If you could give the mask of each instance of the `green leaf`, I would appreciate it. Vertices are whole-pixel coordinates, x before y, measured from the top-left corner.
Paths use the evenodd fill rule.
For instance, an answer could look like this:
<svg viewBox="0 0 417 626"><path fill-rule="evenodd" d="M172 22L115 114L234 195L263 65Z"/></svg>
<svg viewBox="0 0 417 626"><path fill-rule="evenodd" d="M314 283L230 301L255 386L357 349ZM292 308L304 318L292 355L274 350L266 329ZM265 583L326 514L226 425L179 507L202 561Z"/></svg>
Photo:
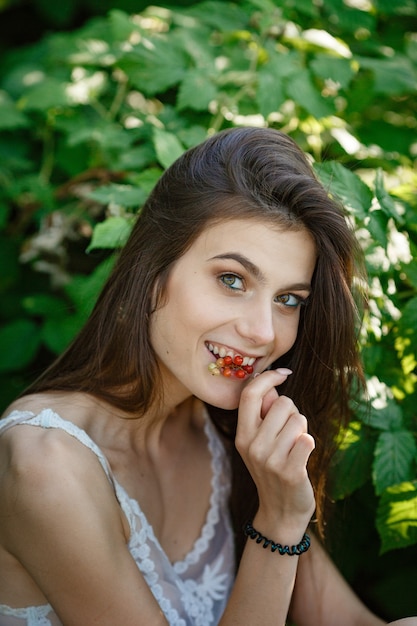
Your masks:
<svg viewBox="0 0 417 626"><path fill-rule="evenodd" d="M124 150L118 154L114 162L114 169L123 171L127 170L131 170L136 172L141 170L151 163L155 161L155 153L153 147L148 143L125 150Z"/></svg>
<svg viewBox="0 0 417 626"><path fill-rule="evenodd" d="M133 183L142 189L147 197L152 190L163 173L162 169L158 168L149 168L137 174L130 177Z"/></svg>
<svg viewBox="0 0 417 626"><path fill-rule="evenodd" d="M359 409L358 414L362 422L366 425L382 431L400 431L403 427L403 416L401 407L393 400L385 398L386 406L378 408L367 404Z"/></svg>
<svg viewBox="0 0 417 626"><path fill-rule="evenodd" d="M156 154L159 162L164 168L168 168L184 151L184 148L178 139L174 134L158 128L154 128L154 133L153 137Z"/></svg>
<svg viewBox="0 0 417 626"><path fill-rule="evenodd" d="M210 102L216 98L218 93L216 88L212 81L205 71L195 69L187 72L187 73L180 85L177 100L177 109L180 110L188 108L199 111L204 111L208 109Z"/></svg>
<svg viewBox="0 0 417 626"><path fill-rule="evenodd" d="M355 174L337 162L332 161L314 165L317 173L322 182L328 190L342 201L346 208L350 209L359 218L364 220L371 206L372 200L372 193L368 186Z"/></svg>
<svg viewBox="0 0 417 626"><path fill-rule="evenodd" d="M114 205L127 208L134 207L140 207L146 199L146 194L142 189L129 185L112 183L98 188L87 195L87 197L105 205Z"/></svg>
<svg viewBox="0 0 417 626"><path fill-rule="evenodd" d="M414 296L409 300L402 309L402 315L400 319L398 324L400 332L408 336L416 337L417 333L417 296Z"/></svg>
<svg viewBox="0 0 417 626"><path fill-rule="evenodd" d="M153 95L163 92L177 84L184 78L187 69L187 57L182 50L172 43L171 39L158 39L155 37L148 41L147 46L138 46L118 61L117 65L126 73L134 87L148 95Z"/></svg>
<svg viewBox="0 0 417 626"><path fill-rule="evenodd" d="M46 78L41 82L26 91L19 103L22 108L28 110L33 110L46 111L52 108L62 107L66 107L70 101L66 91L65 85L63 82L51 77L52 78Z"/></svg>
<svg viewBox="0 0 417 626"><path fill-rule="evenodd" d="M335 111L334 102L323 97L318 90L313 81L312 76L309 70L305 69L289 77L286 86L287 95L313 116L319 119L333 115Z"/></svg>
<svg viewBox="0 0 417 626"><path fill-rule="evenodd" d="M62 353L74 338L81 328L85 320L84 317L76 315L69 315L62 319L50 318L45 321L42 330L42 338L47 347L54 353L58 354Z"/></svg>
<svg viewBox="0 0 417 626"><path fill-rule="evenodd" d="M391 95L396 95L409 92L415 92L417 89L417 73L411 62L407 57L398 54L393 58L378 59L363 57L355 57L361 67L372 71L374 76L374 89L375 93Z"/></svg>
<svg viewBox="0 0 417 626"><path fill-rule="evenodd" d="M61 318L67 314L68 308L67 304L61 299L45 293L37 293L25 296L22 301L23 308L29 315L49 318Z"/></svg>
<svg viewBox="0 0 417 626"><path fill-rule="evenodd" d="M0 93L0 130L7 130L19 128L23 128L27 127L31 124L28 119L22 112L18 110L13 102L5 99L1 97L1 91Z"/></svg>
<svg viewBox="0 0 417 626"><path fill-rule="evenodd" d="M355 74L352 63L349 59L340 58L336 58L321 54L319 54L310 62L310 68L314 74L324 80L331 79L335 84L339 83L342 88L346 89Z"/></svg>
<svg viewBox="0 0 417 626"><path fill-rule="evenodd" d="M414 463L417 456L417 447L413 436L411 432L404 430L398 430L389 432L383 432L379 435L375 450L375 457L373 467L373 479L377 495L380 494L387 488L398 483L404 482L412 479L415 473Z"/></svg>
<svg viewBox="0 0 417 626"><path fill-rule="evenodd" d="M402 224L404 221L398 212L397 207L393 198L386 190L384 184L384 179L382 170L378 169L376 173L375 182L375 194L379 202L381 208L387 216L392 217L399 223Z"/></svg>
<svg viewBox="0 0 417 626"><path fill-rule="evenodd" d="M279 110L280 106L284 103L286 96L284 92L284 78L300 70L300 63L298 54L290 53L284 53L278 54L273 50L268 50L269 59L268 62L260 66L257 72L258 84L256 99L261 113L265 118L271 113Z"/></svg>
<svg viewBox="0 0 417 626"><path fill-rule="evenodd" d="M388 217L385 212L377 209L373 210L369 213L369 219L367 222L367 229L371 235L374 241L379 243L386 250L388 243Z"/></svg>
<svg viewBox="0 0 417 626"><path fill-rule="evenodd" d="M88 118L84 118L78 128L70 132L67 140L69 146L76 146L80 144L88 144L93 143L98 145L105 149L112 149L120 151L129 149L132 139L127 131L117 124L97 120L93 123ZM91 152L91 147L89 146L86 148Z"/></svg>
<svg viewBox="0 0 417 626"><path fill-rule="evenodd" d="M341 499L352 493L365 484L371 471L374 448L374 442L360 422L351 422L341 435L338 449L333 460L333 467L331 485L331 496L336 499Z"/></svg>
<svg viewBox="0 0 417 626"><path fill-rule="evenodd" d="M248 14L235 3L224 2L212 0L208 0L204 2L195 3L187 9L187 15L193 16L199 19L205 24L207 24L217 30L222 31L232 31L244 28L247 24Z"/></svg>
<svg viewBox="0 0 417 626"><path fill-rule="evenodd" d="M137 28L132 19L128 14L120 10L116 9L112 9L109 13L109 22L111 27L111 31L114 39L123 42L129 40L131 35Z"/></svg>
<svg viewBox="0 0 417 626"><path fill-rule="evenodd" d="M133 224L133 219L128 219L124 217L109 217L103 222L96 225L93 232L93 236L90 244L87 249L87 252L97 249L115 249L123 247L129 237Z"/></svg>
<svg viewBox="0 0 417 626"><path fill-rule="evenodd" d="M400 548L403 548L417 543L417 481L409 481L393 486L382 492L377 512L376 523L381 540L381 553Z"/></svg>
<svg viewBox="0 0 417 626"><path fill-rule="evenodd" d="M65 291L75 305L77 312L77 316L81 319L86 319L92 310L100 292L114 265L115 260L115 256L111 256L99 264L91 274L87 276L77 276L73 277L72 281L65 286Z"/></svg>
<svg viewBox="0 0 417 626"><path fill-rule="evenodd" d="M15 371L19 370L29 365L34 358L37 352L41 342L40 330L36 324L30 320L24 319L19 319L3 326L0 330L0 343L1 347L0 354L0 372Z"/></svg>

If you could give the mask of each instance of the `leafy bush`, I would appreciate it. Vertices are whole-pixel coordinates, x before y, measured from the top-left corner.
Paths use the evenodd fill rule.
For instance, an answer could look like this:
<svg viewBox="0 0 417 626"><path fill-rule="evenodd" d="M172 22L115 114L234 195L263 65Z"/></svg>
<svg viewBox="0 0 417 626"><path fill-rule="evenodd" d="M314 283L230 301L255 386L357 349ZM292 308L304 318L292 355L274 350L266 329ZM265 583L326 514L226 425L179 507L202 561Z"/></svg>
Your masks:
<svg viewBox="0 0 417 626"><path fill-rule="evenodd" d="M180 153L219 129L236 125L267 125L285 130L312 157L318 174L331 193L340 197L348 209L365 252L370 284L370 304L361 341L371 403L358 403L354 420L342 435L334 469L333 496L338 502L328 537L334 556L361 595L388 619L417 610L414 589L417 538L416 421L417 307L417 208L415 159L417 152L417 9L413 0L376 0L369 2L330 0L318 5L305 0L250 0L238 3L207 1L181 9L150 7L134 16L114 9L105 17L94 18L74 32L52 34L29 47L12 50L4 58L0 89L0 289L2 297L0 369L1 401L4 406L57 354L63 350L87 316L112 263L112 251L124 244L137 212L161 173ZM387 584L400 589L395 601L386 593Z"/></svg>

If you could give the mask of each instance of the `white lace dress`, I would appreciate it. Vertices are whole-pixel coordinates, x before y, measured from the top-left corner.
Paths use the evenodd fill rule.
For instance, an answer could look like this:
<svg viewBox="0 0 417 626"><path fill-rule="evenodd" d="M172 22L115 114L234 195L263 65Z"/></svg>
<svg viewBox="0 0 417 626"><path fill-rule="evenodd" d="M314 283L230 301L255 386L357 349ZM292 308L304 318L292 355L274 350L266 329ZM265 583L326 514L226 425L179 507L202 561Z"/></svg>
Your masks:
<svg viewBox="0 0 417 626"><path fill-rule="evenodd" d="M64 420L50 409L45 409L37 415L29 412L15 411L0 422L0 434L19 424L30 424L36 427L61 429L81 442L96 454L113 487L119 503L129 522L130 528L129 550L171 626L215 626L219 621L224 610L234 579L233 537L228 510L228 500L230 488L230 469L223 445L207 415L205 425L205 431L212 460L212 490L208 514L200 535L191 550L182 561L171 563L159 543L138 502L132 499L115 479L104 455L87 433L68 421ZM60 626L60 621L50 605L16 608L0 604L0 626Z"/></svg>

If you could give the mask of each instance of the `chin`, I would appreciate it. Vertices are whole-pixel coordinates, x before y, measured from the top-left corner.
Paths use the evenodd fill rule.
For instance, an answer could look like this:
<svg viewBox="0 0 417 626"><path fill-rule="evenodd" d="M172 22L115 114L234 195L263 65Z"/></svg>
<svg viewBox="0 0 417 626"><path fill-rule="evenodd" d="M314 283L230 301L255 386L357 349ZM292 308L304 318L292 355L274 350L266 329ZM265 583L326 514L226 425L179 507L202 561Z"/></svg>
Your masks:
<svg viewBox="0 0 417 626"><path fill-rule="evenodd" d="M212 406L223 410L230 411L237 410L239 406L240 401L241 389L237 390L232 390L228 389L223 391L220 393L209 393L205 399L204 397L204 402Z"/></svg>

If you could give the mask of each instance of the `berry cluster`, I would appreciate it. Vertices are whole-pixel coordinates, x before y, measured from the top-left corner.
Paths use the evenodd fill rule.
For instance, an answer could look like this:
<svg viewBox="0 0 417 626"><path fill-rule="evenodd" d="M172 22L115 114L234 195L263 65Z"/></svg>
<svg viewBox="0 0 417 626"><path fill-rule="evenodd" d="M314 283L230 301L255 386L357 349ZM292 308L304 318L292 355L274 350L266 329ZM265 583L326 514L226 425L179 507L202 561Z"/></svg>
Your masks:
<svg viewBox="0 0 417 626"><path fill-rule="evenodd" d="M210 363L208 368L212 375L222 375L226 377L230 377L233 376L242 379L253 373L253 365L243 365L243 357L237 354L235 357L227 356L218 358L215 363Z"/></svg>

